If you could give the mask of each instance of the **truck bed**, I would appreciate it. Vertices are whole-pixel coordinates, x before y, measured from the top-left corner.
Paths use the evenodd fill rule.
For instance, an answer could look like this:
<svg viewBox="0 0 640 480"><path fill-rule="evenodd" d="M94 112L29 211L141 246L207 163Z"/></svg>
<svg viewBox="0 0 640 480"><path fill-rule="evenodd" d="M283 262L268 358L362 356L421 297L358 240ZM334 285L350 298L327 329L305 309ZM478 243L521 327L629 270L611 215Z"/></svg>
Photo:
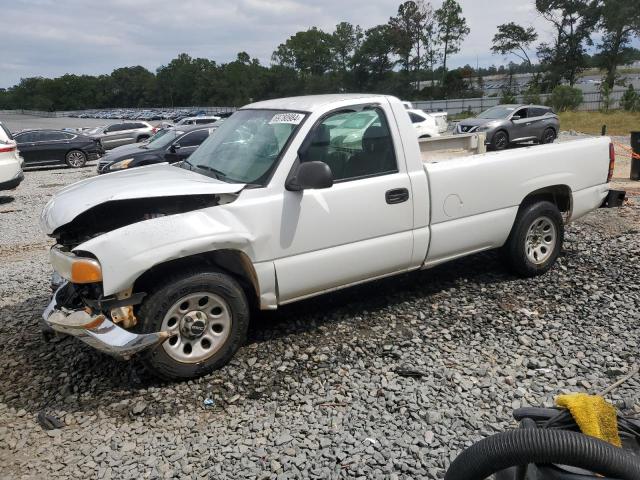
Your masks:
<svg viewBox="0 0 640 480"><path fill-rule="evenodd" d="M439 137L419 139L419 145L423 163L434 163L447 160L484 153L486 152L485 137L485 133L469 133L471 134L447 135Z"/></svg>

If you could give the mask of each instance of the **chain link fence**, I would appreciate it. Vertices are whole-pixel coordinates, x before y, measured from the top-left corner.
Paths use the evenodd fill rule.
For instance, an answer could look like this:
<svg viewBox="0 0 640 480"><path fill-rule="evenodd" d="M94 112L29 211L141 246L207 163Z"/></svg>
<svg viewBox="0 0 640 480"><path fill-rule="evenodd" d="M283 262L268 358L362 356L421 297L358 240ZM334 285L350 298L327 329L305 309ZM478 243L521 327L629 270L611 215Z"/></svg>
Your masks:
<svg viewBox="0 0 640 480"><path fill-rule="evenodd" d="M441 111L448 112L449 115L454 115L466 112L478 113L491 107L501 104L501 97L468 98L462 99L450 99L412 102L416 108L429 112L436 112ZM600 92L587 92L583 94L583 102L577 109L581 111L597 111L606 107L605 100ZM617 89L611 91L609 98L609 109L617 109L621 108L620 101L626 90L624 89ZM547 104L550 94L539 95L542 104ZM516 95L517 103L525 103L523 95Z"/></svg>

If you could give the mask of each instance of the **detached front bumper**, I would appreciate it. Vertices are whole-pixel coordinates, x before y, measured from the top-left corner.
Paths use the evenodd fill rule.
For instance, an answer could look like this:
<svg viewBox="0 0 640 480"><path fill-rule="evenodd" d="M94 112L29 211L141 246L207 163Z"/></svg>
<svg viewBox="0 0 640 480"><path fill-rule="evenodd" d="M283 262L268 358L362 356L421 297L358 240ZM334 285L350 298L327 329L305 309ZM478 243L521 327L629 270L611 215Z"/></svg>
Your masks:
<svg viewBox="0 0 640 480"><path fill-rule="evenodd" d="M43 313L43 330L53 331L74 336L98 350L120 359L128 359L133 355L148 348L160 344L172 335L168 332L157 332L146 334L137 334L120 327L101 314L92 314L87 310L80 309L70 310L58 305L57 297L61 290L66 287L66 283L55 292L51 301Z"/></svg>

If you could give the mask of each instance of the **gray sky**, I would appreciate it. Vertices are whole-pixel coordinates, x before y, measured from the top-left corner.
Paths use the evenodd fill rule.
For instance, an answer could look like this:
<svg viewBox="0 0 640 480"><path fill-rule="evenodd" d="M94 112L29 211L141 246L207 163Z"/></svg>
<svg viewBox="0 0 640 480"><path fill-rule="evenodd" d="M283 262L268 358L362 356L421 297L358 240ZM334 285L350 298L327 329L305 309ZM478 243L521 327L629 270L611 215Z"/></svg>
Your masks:
<svg viewBox="0 0 640 480"><path fill-rule="evenodd" d="M291 35L314 25L330 32L339 21L348 21L366 28L385 22L397 12L398 0L136 0L13 0L3 5L0 44L4 47L0 60L0 87L8 87L18 82L22 77L37 76L54 77L65 73L86 74L110 73L115 67L141 65L153 71L182 52L223 62L235 59L236 53L243 50L267 65L274 49ZM459 54L450 60L453 67L468 63L475 66L477 57L481 65L501 64L505 60L490 53L491 40L498 24L512 21L537 27L542 38L550 35L549 27L536 15L532 0L460 0L471 31ZM438 7L442 0L432 0L433 7Z"/></svg>

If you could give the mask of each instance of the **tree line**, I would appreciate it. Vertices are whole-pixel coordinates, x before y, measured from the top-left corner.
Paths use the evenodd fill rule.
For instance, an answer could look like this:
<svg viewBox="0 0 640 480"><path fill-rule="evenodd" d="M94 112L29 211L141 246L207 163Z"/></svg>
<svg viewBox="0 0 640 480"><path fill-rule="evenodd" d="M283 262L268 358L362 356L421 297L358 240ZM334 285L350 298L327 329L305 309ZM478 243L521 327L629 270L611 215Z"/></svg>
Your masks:
<svg viewBox="0 0 640 480"><path fill-rule="evenodd" d="M451 58L458 53L470 30L462 8L456 0L444 0L439 8L434 8L428 0L409 0L399 5L397 12L384 24L365 29L347 22L340 22L330 33L314 27L296 33L277 46L267 67L245 52L240 52L234 61L222 64L206 58L194 58L184 53L152 72L141 66L117 68L111 74L98 76L68 74L52 79L40 77L23 78L16 86L0 91L0 108L18 108L44 110L72 110L92 108L210 105L236 106L263 99L303 94L366 91L392 94L407 99L425 99L482 96L482 75L504 73L533 73L533 79L528 88L530 94L550 92L560 84L575 85L585 68L596 67L604 71L605 84L611 89L619 80L618 67L640 57L640 52L632 47L632 42L640 33L640 6L636 0L532 0L533 6L554 31L551 40L539 42L539 35L533 27L511 22L498 26L491 48L494 54L511 60L507 66L475 69L468 65L450 70Z"/></svg>

